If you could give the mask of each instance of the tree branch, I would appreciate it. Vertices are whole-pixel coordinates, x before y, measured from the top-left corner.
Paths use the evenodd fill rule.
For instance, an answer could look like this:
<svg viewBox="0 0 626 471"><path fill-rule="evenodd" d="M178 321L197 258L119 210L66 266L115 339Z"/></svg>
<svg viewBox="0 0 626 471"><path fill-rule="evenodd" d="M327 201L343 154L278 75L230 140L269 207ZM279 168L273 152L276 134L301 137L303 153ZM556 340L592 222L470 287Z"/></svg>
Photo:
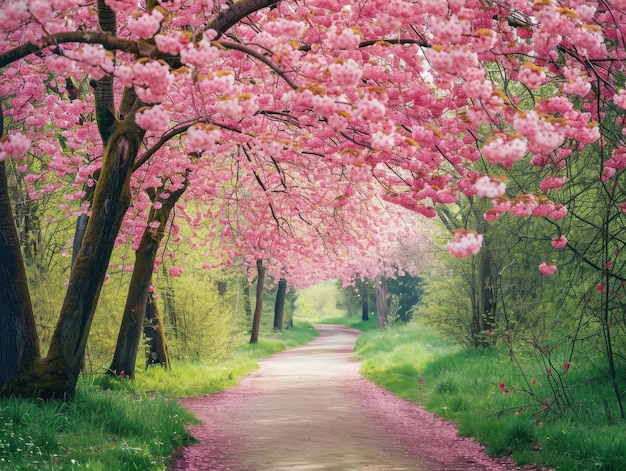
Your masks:
<svg viewBox="0 0 626 471"><path fill-rule="evenodd" d="M207 26L205 30L211 29L215 30L218 34L217 38L221 37L225 32L237 23L243 18L261 9L274 6L282 0L240 0L230 5L227 9L223 11L211 22Z"/></svg>

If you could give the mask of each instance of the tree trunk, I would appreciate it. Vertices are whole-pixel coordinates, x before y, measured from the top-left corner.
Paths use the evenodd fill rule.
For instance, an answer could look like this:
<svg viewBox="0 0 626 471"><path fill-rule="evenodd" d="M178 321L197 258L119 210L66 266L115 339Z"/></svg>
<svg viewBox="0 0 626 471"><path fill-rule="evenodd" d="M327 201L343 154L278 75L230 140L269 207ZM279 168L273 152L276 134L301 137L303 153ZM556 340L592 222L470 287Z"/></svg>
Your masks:
<svg viewBox="0 0 626 471"><path fill-rule="evenodd" d="M149 191L151 202L162 201L162 206L158 209L152 208L149 215L148 222L135 255L135 263L128 290L122 321L119 332L115 351L111 365L108 371L112 374L117 375L122 373L126 376L132 378L135 370L137 353L144 329L144 321L156 255L162 239L165 233L165 228L172 209L187 187L186 184L178 190L172 192L167 199L163 200L159 197L165 190L162 186L160 191ZM159 222L158 228L149 227L151 222Z"/></svg>
<svg viewBox="0 0 626 471"><path fill-rule="evenodd" d="M146 338L146 369L151 365L160 365L166 369L170 368L169 354L165 338L164 326L162 320L156 301L151 291L147 302L144 326L144 334Z"/></svg>
<svg viewBox="0 0 626 471"><path fill-rule="evenodd" d="M274 315L274 323L273 327L275 331L283 331L284 316L286 293L287 283L285 279L281 278L278 284L278 288L276 296Z"/></svg>
<svg viewBox="0 0 626 471"><path fill-rule="evenodd" d="M362 282L360 292L361 301L362 321L369 321L369 293L368 286L366 282Z"/></svg>
<svg viewBox="0 0 626 471"><path fill-rule="evenodd" d="M19 371L6 388L6 393L29 397L35 396L43 398L71 398L74 394L88 335L116 237L131 199L130 190L130 176L143 134L133 121L116 121L109 144L105 150L100 178L95 191L93 207L82 244L72 269L66 294L47 357L29 367Z"/></svg>
<svg viewBox="0 0 626 471"><path fill-rule="evenodd" d="M0 300L0 367L0 390L19 370L27 368L36 359L40 356L39 345L24 263L20 247L19 236L16 228L10 203L6 172L5 162L0 160ZM2 125L2 117L0 112L0 130Z"/></svg>
<svg viewBox="0 0 626 471"><path fill-rule="evenodd" d="M252 311L251 306L250 285L247 280L244 276L243 281L243 298L245 314L246 324L252 326Z"/></svg>
<svg viewBox="0 0 626 471"><path fill-rule="evenodd" d="M386 279L381 275L375 284L376 307L377 313L377 321L379 329L384 329L387 324L387 292Z"/></svg>
<svg viewBox="0 0 626 471"><path fill-rule="evenodd" d="M257 273L256 302L252 326L250 342L252 344L258 343L259 333L261 320L263 299L263 288L265 273L265 269L263 266L262 260L257 260L256 264L257 266Z"/></svg>
<svg viewBox="0 0 626 471"><path fill-rule="evenodd" d="M485 347L489 347L492 343L487 335L487 331L493 329L494 325L494 311L492 274L492 260L489 241L487 234L488 228L488 223L484 220L478 223L479 232L484 236L482 249L477 255L478 259L477 280L476 294L477 298L476 303L476 309L478 317L476 323L478 330L476 338L478 339L477 346ZM479 216L477 215L477 221Z"/></svg>

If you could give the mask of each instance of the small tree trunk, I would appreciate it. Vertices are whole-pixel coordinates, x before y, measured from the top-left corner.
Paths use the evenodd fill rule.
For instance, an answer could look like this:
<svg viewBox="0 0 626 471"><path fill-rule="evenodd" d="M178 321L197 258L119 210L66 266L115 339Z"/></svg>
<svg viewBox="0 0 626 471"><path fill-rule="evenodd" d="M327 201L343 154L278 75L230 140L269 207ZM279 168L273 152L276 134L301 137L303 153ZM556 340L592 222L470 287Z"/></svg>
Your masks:
<svg viewBox="0 0 626 471"><path fill-rule="evenodd" d="M368 286L366 282L362 282L360 292L361 301L362 321L369 321L369 293Z"/></svg>
<svg viewBox="0 0 626 471"><path fill-rule="evenodd" d="M149 192L152 201L162 200L162 205L160 209L151 208L148 223L136 252L135 264L129 286L127 298L113 359L108 371L112 374L117 375L123 372L125 376L132 378L134 374L139 346L144 328L144 320L156 254L165 232L165 227L172 209L186 188L186 181L184 186L178 190L172 192L168 198L161 200L159 196L161 192L153 191ZM157 229L150 227L151 222L160 222Z"/></svg>
<svg viewBox="0 0 626 471"><path fill-rule="evenodd" d="M257 260L256 264L257 266L257 273L256 302L252 326L250 342L252 344L258 343L259 333L261 320L263 299L263 288L265 273L265 268L263 265L262 260Z"/></svg>
<svg viewBox="0 0 626 471"><path fill-rule="evenodd" d="M283 331L284 316L286 293L287 283L285 279L281 278L278 284L278 288L276 296L274 315L274 323L273 327L275 331Z"/></svg>
<svg viewBox="0 0 626 471"><path fill-rule="evenodd" d="M387 324L387 292L386 279L381 275L377 281L375 285L376 304L377 316L377 321L379 329L384 329Z"/></svg>
<svg viewBox="0 0 626 471"><path fill-rule="evenodd" d="M477 269L476 306L477 315L476 324L478 330L476 337L478 341L476 342L477 346L488 347L492 344L485 332L494 328L494 305L493 301L494 297L492 278L492 260L489 241L487 234L488 228L488 223L484 220L478 223L478 230L484 236L482 249L476 256L478 265ZM479 220L480 214L475 216Z"/></svg>
<svg viewBox="0 0 626 471"><path fill-rule="evenodd" d="M252 326L252 313L251 304L250 285L244 276L243 281L243 298L244 308L245 314L246 324Z"/></svg>
<svg viewBox="0 0 626 471"><path fill-rule="evenodd" d="M147 301L144 328L144 335L146 339L146 369L151 365L160 365L166 369L170 368L169 354L165 338L164 327L162 320L156 301L152 292L151 292Z"/></svg>
<svg viewBox="0 0 626 471"><path fill-rule="evenodd" d="M169 319L169 321L172 327L172 332L175 338L178 338L178 319L176 311L175 300L175 296L174 289L171 285L169 276L163 267L162 273L164 274L167 285L163 294L164 308L164 313Z"/></svg>

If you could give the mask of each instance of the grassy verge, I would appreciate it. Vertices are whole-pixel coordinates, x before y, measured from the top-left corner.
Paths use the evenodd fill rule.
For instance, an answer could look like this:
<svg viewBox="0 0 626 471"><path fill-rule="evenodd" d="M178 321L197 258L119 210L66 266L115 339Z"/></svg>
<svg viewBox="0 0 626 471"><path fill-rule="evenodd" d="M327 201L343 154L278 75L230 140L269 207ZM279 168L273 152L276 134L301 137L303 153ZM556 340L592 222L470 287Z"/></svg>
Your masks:
<svg viewBox="0 0 626 471"><path fill-rule="evenodd" d="M381 331L367 331L359 339L355 348L365 376L400 396L416 402L434 413L458 424L459 434L474 437L485 446L491 455L511 455L518 464L535 463L561 470L626 470L626 424L623 419L611 416L606 405L611 399L611 390L599 379L588 385L581 379L589 377L581 366L572 367L567 375L561 375L572 392L572 407L557 416L546 416L552 395L544 372L537 370L534 375L524 377L509 359L506 351L492 350L467 351L450 342L443 340L429 328L416 323ZM521 358L525 372L533 371L532 358Z"/></svg>
<svg viewBox="0 0 626 471"><path fill-rule="evenodd" d="M267 336L254 345L247 345L237 350L232 359L224 362L189 364L174 363L171 371L154 368L139 372L133 381L102 375L81 378L75 399L71 402L6 399L0 400L0 469L8 471L25 470L81 470L86 469L99 471L136 470L147 471L164 469L175 448L189 442L190 437L184 425L194 423L195 418L176 402L176 398L200 395L232 387L244 376L257 368L256 360L282 350L306 343L318 335L310 325L299 325L291 330Z"/></svg>

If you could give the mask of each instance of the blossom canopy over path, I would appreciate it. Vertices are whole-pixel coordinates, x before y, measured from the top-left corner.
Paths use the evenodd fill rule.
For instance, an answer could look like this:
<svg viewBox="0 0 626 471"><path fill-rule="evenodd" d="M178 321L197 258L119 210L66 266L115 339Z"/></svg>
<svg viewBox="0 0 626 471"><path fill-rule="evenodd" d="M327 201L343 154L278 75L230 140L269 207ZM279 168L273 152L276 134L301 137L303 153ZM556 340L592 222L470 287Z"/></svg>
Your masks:
<svg viewBox="0 0 626 471"><path fill-rule="evenodd" d="M606 110L626 109L623 78L625 1L365 0L241 0L232 2L207 0L12 0L0 2L0 89L5 134L0 142L0 160L12 158L28 185L30 199L59 190L69 178L74 191L66 195L68 215L91 214L90 228L78 255L64 309L81 311L79 328L88 330L112 246L132 239L136 248L148 223L147 212L162 205L143 192L158 189L162 199L186 185L185 200L199 202L200 211L184 211L193 227L211 227L210 234L221 240L214 264L242 256L251 267L258 260L272 260L271 274L304 285L332 275L348 280L356 275L373 276L394 252L393 241L412 238L419 227L407 214L436 217L438 205L454 204L461 194L493 201L484 218L491 222L504 213L561 220L568 212L548 196L565 185L568 157L600 139L612 148L602 160L601 179L609 185L626 165L626 150L621 133L604 134L603 129L622 129L623 112L613 113L614 123L604 123ZM461 227L448 244L451 254L460 258L478 252L483 236ZM506 184L507 169L523 159L542 171L530 187ZM93 284L80 279L78 272L97 258ZM114 238L91 243L93 235L109 229ZM74 347L63 354L80 355L85 332ZM318 261L319 271L306 270L302 260ZM553 265L543 265L542 273L554 272ZM555 248L564 241L555 233ZM86 297L90 305L76 307Z"/></svg>

